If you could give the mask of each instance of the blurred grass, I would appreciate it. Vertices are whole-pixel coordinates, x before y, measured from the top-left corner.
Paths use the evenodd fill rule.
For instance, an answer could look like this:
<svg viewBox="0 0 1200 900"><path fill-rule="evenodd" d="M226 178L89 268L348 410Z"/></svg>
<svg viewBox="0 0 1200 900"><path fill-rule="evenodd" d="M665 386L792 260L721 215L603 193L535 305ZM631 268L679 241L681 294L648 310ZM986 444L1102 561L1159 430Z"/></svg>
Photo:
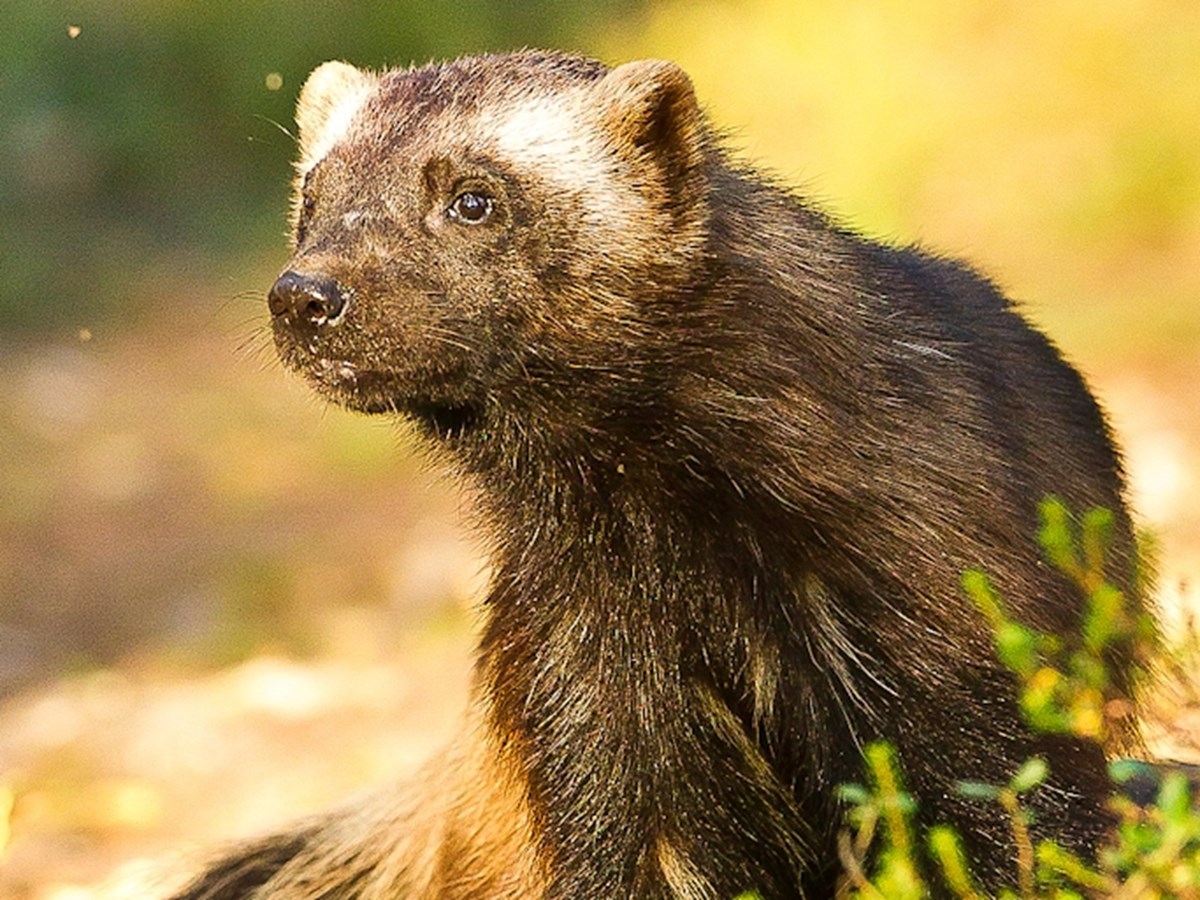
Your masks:
<svg viewBox="0 0 1200 900"><path fill-rule="evenodd" d="M157 854L181 841L255 829L408 767L447 726L466 688L469 604L485 577L465 525L471 498L423 467L404 428L327 408L278 368L266 337L263 292L283 260L293 97L310 67L333 56L372 66L523 45L569 46L614 62L649 54L678 59L733 145L869 233L969 257L1007 288L1085 370L1112 411L1133 473L1134 501L1163 533L1164 595L1175 609L1193 603L1200 560L1200 420L1194 395L1200 374L1200 5L1164 0L1027 4L931 1L825 4L761 0L568 3L403 2L367 8L341 2L179 3L78 1L7 6L0 47L0 365L0 448L0 697L0 896L64 897L124 859Z"/></svg>
<svg viewBox="0 0 1200 900"><path fill-rule="evenodd" d="M656 3L648 19L610 37L613 56L644 52L676 58L688 69L717 121L735 129L735 141L793 183L798 182L866 232L969 257L994 276L1070 349L1107 365L1169 364L1162 356L1200 348L1200 32L1200 6L1175 0L1019 3L945 0L838 4L796 3L786 0L692 3Z"/></svg>

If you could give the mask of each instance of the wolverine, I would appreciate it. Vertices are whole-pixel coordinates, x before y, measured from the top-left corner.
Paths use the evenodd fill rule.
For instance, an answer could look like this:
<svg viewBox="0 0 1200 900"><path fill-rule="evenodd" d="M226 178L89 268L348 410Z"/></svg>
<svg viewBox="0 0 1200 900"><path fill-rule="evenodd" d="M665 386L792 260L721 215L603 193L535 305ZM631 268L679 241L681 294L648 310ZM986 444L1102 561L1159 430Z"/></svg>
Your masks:
<svg viewBox="0 0 1200 900"><path fill-rule="evenodd" d="M863 746L881 738L897 747L922 822L956 825L985 884L1006 884L1015 855L1005 815L956 791L959 780L1005 783L1028 756L1043 755L1053 774L1028 797L1036 832L1088 857L1110 828L1105 753L1091 741L1034 734L1021 718L1012 677L994 657L989 628L960 586L965 569L984 568L1018 620L1060 636L1078 632L1084 602L1067 579L1043 562L1035 539L1039 501L1053 492L1075 509L1104 507L1115 513L1110 575L1129 583L1134 558L1121 466L1102 413L1079 375L988 280L958 261L862 238L732 155L700 109L689 77L673 63L649 60L609 67L574 55L525 51L374 73L335 61L316 68L300 92L292 257L267 296L278 355L326 397L353 410L411 419L441 464L475 487L493 574L483 603L470 709L457 741L412 782L229 850L182 891L185 898L531 898L727 900L749 890L764 898L831 898L840 873L835 840L845 818L836 787L861 779ZM1128 687L1130 658L1113 657L1117 683Z"/></svg>

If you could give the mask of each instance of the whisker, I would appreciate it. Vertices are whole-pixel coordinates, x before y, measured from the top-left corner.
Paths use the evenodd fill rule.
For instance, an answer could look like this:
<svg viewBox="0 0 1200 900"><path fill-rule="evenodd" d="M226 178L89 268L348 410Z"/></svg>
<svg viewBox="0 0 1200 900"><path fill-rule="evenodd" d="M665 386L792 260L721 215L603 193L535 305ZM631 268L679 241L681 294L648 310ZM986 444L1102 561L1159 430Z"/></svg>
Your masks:
<svg viewBox="0 0 1200 900"><path fill-rule="evenodd" d="M268 116L261 114L255 114L254 118L272 125L288 137L294 142L298 143L298 137L291 132L286 126Z"/></svg>
<svg viewBox="0 0 1200 900"><path fill-rule="evenodd" d="M262 370L278 365L278 358L275 352L273 340L269 328L260 324L244 335L236 346L235 351L240 357L257 363Z"/></svg>

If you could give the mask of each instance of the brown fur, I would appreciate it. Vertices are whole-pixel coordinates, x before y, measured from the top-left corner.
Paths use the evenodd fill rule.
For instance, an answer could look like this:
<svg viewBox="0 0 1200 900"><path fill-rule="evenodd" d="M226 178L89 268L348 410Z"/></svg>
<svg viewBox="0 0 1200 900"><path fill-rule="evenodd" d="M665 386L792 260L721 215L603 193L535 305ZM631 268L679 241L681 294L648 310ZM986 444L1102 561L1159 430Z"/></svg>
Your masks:
<svg viewBox="0 0 1200 900"><path fill-rule="evenodd" d="M189 888L185 897L240 898L259 891L276 900L307 900L351 896L371 900L401 897L514 900L540 896L547 877L536 855L524 787L514 775L521 770L473 714L470 725L446 754L431 761L410 781L304 823L286 833L264 837L236 849Z"/></svg>
<svg viewBox="0 0 1200 900"><path fill-rule="evenodd" d="M668 62L646 61L610 69L578 57L523 52L369 75L335 63L318 69L301 95L295 255L269 295L280 357L328 397L361 411L409 416L447 463L478 486L496 574L484 605L471 726L453 752L408 791L378 796L237 850L203 874L182 897L379 897L728 898L751 888L768 897L830 897L838 873L834 838L843 821L836 786L860 778L862 745L883 737L898 745L923 820L957 824L988 885L1008 880L1013 850L1004 817L957 794L956 779L1004 782L1034 752L1050 760L1054 776L1030 798L1038 832L1087 855L1107 829L1105 757L1089 742L1031 734L1018 712L1011 677L994 658L987 628L959 586L966 567L985 566L1020 620L1061 635L1078 629L1082 600L1042 559L1033 538L1038 501L1055 491L1076 508L1105 505L1116 513L1112 577L1129 580L1133 551L1119 462L1100 412L1079 377L987 281L957 262L873 243L840 228L785 190L730 160L703 118L686 74ZM1113 654L1118 684L1126 686L1127 654Z"/></svg>

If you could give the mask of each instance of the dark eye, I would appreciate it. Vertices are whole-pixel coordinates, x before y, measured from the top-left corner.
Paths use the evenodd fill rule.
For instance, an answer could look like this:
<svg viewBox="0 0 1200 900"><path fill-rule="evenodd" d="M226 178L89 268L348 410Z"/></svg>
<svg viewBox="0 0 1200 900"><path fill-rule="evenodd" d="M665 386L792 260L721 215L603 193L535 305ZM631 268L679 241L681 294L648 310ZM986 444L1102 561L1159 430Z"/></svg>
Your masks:
<svg viewBox="0 0 1200 900"><path fill-rule="evenodd" d="M460 194L454 199L448 211L450 218L461 223L471 225L481 224L487 221L493 212L494 204L492 197L477 191L467 191Z"/></svg>

